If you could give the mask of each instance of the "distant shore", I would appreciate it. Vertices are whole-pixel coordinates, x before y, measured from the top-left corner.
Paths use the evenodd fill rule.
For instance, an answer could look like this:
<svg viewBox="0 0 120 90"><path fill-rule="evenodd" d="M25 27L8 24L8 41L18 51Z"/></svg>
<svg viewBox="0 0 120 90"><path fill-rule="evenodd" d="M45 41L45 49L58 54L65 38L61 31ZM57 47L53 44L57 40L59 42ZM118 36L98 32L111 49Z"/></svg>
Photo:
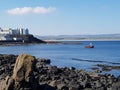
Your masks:
<svg viewBox="0 0 120 90"><path fill-rule="evenodd" d="M80 44L84 41L120 41L120 38L111 38L107 39L109 38L105 39L107 38L101 38L103 39L99 38L80 38L82 39L76 38L61 38L63 39L55 38L49 38L48 40L48 37L44 38L40 38L42 39L32 36L34 35L28 35L29 39L26 41L16 40L18 41L12 40L14 41L0 41L0 46L8 46L21 45L36 44Z"/></svg>
<svg viewBox="0 0 120 90"><path fill-rule="evenodd" d="M120 39L64 39L60 40L56 39L45 39L45 41L55 41L59 42L66 41L120 41Z"/></svg>
<svg viewBox="0 0 120 90"><path fill-rule="evenodd" d="M96 35L54 35L44 36L36 35L36 37L42 39L43 40L56 41L120 41L120 34L100 34Z"/></svg>

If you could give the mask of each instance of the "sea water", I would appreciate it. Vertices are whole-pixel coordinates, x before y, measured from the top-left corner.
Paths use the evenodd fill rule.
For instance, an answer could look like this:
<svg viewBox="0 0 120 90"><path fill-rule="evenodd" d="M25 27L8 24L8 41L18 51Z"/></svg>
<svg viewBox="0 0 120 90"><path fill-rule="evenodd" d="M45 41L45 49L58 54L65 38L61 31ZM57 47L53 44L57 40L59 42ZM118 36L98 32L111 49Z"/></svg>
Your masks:
<svg viewBox="0 0 120 90"><path fill-rule="evenodd" d="M32 55L37 57L38 58L46 58L51 59L52 65L55 65L59 67L74 67L78 69L90 70L90 68L97 64L109 64L116 63L120 63L120 41L86 41L76 41L79 43L72 43L75 41L69 41L69 44L68 42L64 44L37 44L25 45L7 46L0 46L0 53L3 54L13 54L17 55L23 53L31 54ZM85 46L92 42L92 43L95 47L96 48L85 48ZM119 73L115 70L114 70L109 73L115 74L115 75ZM97 62L94 62L95 61ZM102 62L99 62L100 61Z"/></svg>

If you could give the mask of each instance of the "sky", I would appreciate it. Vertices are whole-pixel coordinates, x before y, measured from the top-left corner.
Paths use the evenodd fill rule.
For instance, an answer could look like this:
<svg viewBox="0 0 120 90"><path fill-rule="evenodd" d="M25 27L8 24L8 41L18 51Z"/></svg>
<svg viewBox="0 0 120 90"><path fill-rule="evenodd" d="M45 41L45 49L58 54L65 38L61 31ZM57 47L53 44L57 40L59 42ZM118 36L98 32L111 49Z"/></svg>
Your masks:
<svg viewBox="0 0 120 90"><path fill-rule="evenodd" d="M1 0L0 3L0 27L3 28L14 28L12 29L19 28L28 28L30 33L36 35L76 35L87 34L91 35L98 34L120 34L120 0Z"/></svg>

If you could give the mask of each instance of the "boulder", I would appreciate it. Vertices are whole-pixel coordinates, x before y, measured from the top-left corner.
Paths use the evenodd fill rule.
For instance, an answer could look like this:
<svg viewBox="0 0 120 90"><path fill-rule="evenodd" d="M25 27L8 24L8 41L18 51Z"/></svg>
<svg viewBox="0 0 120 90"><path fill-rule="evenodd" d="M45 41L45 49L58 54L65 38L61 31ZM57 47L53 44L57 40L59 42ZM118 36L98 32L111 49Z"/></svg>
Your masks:
<svg viewBox="0 0 120 90"><path fill-rule="evenodd" d="M27 78L32 75L32 72L36 61L35 57L34 57L30 55L24 54L20 54L22 55L19 55L16 61L13 72L13 79L18 82L23 81L23 80L27 81Z"/></svg>
<svg viewBox="0 0 120 90"><path fill-rule="evenodd" d="M6 79L6 85L4 90L37 90L39 87L39 85L36 79L35 78L34 74L33 73L36 63L36 58L33 56L26 54L22 54L18 56L14 67L13 74L12 76Z"/></svg>

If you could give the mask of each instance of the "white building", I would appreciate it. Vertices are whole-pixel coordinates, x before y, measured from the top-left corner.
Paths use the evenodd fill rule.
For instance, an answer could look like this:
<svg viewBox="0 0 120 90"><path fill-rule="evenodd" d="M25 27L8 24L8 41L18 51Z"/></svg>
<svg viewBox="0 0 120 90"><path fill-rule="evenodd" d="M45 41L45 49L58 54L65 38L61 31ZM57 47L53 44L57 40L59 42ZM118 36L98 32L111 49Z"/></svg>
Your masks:
<svg viewBox="0 0 120 90"><path fill-rule="evenodd" d="M9 29L4 29L0 28L0 40L21 40L21 37L11 37L16 35L18 36L21 35L29 35L29 30L27 29L21 28L15 29L7 28Z"/></svg>
<svg viewBox="0 0 120 90"><path fill-rule="evenodd" d="M10 30L8 29L4 29L0 28L0 34L4 35L5 34L9 34L10 32Z"/></svg>
<svg viewBox="0 0 120 90"><path fill-rule="evenodd" d="M15 29L7 28L9 29L4 29L0 28L0 34L3 34L1 35L5 34L6 36L6 34L15 35L28 35L29 34L29 30L27 29L21 28Z"/></svg>
<svg viewBox="0 0 120 90"><path fill-rule="evenodd" d="M29 34L29 30L26 28L27 29L22 28L18 29L20 34L21 35L28 35Z"/></svg>

